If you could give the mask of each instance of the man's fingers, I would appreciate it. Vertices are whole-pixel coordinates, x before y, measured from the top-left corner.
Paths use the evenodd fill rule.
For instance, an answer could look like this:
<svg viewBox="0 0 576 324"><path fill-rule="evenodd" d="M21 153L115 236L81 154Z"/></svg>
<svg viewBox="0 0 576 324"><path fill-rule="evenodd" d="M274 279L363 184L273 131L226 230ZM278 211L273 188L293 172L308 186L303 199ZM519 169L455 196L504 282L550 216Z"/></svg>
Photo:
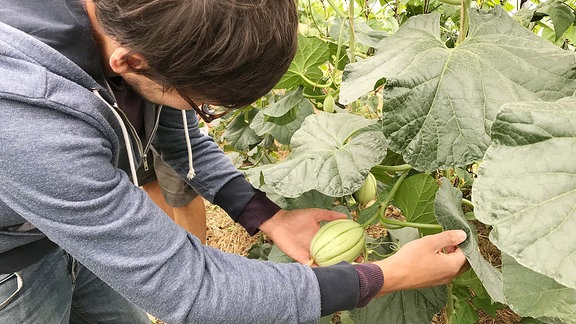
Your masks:
<svg viewBox="0 0 576 324"><path fill-rule="evenodd" d="M442 250L447 247L451 246L455 246L465 241L467 237L466 233L462 230L448 230L441 233L433 235L427 236L431 239L434 239L434 244L433 248L438 251Z"/></svg>
<svg viewBox="0 0 576 324"><path fill-rule="evenodd" d="M346 214L334 211L326 210L322 210L322 212L317 213L317 218L316 216L317 221L330 221L347 218Z"/></svg>

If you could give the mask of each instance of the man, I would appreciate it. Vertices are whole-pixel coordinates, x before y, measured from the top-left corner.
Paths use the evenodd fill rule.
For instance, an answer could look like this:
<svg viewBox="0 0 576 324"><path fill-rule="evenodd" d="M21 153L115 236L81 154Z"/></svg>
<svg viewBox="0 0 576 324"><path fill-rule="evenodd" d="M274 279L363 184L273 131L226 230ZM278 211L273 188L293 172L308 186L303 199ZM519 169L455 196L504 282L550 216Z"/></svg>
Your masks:
<svg viewBox="0 0 576 324"><path fill-rule="evenodd" d="M263 231L286 253L304 264L309 258L308 246L321 221L338 219L344 215L317 209L283 211L247 183L210 138L200 135L192 109L207 119L216 115L199 102L238 108L250 103L269 91L287 69L295 50L297 18L293 0L85 0L0 0L0 178L0 290L0 323L147 323L145 311L170 323L311 323L337 310L364 306L372 297L396 290L444 284L458 274L466 262L457 245L466 238L462 231L450 231L411 242L387 260L374 263L313 268L300 264L276 264L246 259L210 248L172 222L138 186L136 172L139 165L146 166L152 144L163 160L205 198L219 205L250 232ZM155 116L155 133L148 142L139 138L134 116L127 116L128 108L118 109L119 102L140 108L135 111ZM110 84L126 84L133 94L123 99L114 97Z"/></svg>

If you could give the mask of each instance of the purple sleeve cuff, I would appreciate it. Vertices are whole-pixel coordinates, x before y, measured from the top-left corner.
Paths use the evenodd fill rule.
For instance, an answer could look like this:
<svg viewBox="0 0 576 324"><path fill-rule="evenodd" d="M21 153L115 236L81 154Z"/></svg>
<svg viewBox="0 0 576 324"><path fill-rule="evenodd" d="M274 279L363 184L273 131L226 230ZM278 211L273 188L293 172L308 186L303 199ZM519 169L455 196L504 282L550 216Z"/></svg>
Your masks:
<svg viewBox="0 0 576 324"><path fill-rule="evenodd" d="M363 263L361 264L355 264L353 265L357 271L359 280L360 288L360 294L358 302L356 307L364 307L373 299L383 286L384 282L384 277L381 268L377 265L373 263Z"/></svg>
<svg viewBox="0 0 576 324"><path fill-rule="evenodd" d="M269 199L263 192L257 191L253 198L251 199L237 218L237 222L241 224L251 236L256 234L260 225L281 210L281 208Z"/></svg>
<svg viewBox="0 0 576 324"><path fill-rule="evenodd" d="M256 189L247 181L242 177L237 177L228 182L215 196L214 203L226 211L234 221L240 223L251 236L258 232L258 227L282 209L269 199L268 199L264 193Z"/></svg>

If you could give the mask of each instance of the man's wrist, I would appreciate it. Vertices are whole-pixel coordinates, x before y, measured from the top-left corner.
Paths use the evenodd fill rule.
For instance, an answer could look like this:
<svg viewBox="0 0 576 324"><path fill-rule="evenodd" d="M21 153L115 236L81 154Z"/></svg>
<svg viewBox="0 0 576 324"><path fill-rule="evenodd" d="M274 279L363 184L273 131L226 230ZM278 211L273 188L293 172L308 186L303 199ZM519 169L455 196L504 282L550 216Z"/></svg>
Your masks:
<svg viewBox="0 0 576 324"><path fill-rule="evenodd" d="M395 291L404 289L406 287L402 287L402 284L404 284L404 280L402 278L402 272L405 271L402 267L395 267L393 263L394 259L394 255L383 260L378 261L374 263L379 267L383 274L383 277L385 277L385 281L379 292L378 291L377 296L381 296Z"/></svg>

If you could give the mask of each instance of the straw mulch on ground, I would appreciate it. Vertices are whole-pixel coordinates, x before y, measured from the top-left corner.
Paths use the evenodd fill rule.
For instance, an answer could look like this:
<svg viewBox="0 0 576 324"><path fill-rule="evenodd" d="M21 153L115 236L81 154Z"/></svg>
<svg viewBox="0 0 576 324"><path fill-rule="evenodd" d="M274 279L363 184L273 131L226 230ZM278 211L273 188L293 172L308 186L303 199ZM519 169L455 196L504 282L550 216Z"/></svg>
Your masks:
<svg viewBox="0 0 576 324"><path fill-rule="evenodd" d="M223 251L246 256L250 247L258 241L258 234L252 237L248 235L244 228L237 224L223 211L219 207L206 202L207 236L206 244Z"/></svg>

